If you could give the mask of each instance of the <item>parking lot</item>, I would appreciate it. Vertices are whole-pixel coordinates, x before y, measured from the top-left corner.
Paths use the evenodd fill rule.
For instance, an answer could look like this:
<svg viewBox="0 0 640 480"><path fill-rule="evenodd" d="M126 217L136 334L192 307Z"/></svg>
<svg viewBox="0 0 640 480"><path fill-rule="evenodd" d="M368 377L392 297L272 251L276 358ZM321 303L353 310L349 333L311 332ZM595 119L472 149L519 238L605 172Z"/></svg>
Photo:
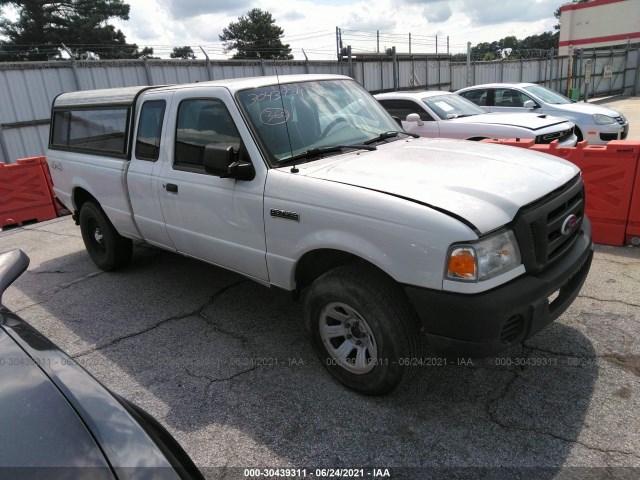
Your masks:
<svg viewBox="0 0 640 480"><path fill-rule="evenodd" d="M32 258L28 271L4 294L3 303L37 328L115 392L139 404L158 419L174 435L208 478L244 478L244 467L347 468L390 468L391 478L438 478L445 474L481 478L518 478L514 469L523 478L639 478L640 469L640 248L597 246L593 266L579 298L559 320L523 345L495 358L474 361L447 359L446 366L423 367L415 382L383 398L364 397L343 388L328 375L313 354L301 322L301 307L284 294L273 292L234 273L145 246L136 246L132 264L120 272L102 273L86 254L79 230L70 217L65 217L0 233L0 252L20 247ZM640 97L608 98L608 104L629 116L632 127L630 138L640 139Z"/></svg>

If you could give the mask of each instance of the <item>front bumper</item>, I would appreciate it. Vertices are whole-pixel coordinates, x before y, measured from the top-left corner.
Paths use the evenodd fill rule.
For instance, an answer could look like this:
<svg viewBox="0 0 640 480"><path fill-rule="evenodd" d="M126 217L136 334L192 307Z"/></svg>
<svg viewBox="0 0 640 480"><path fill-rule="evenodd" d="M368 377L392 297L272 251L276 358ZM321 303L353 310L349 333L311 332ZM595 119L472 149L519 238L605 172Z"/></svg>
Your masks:
<svg viewBox="0 0 640 480"><path fill-rule="evenodd" d="M534 335L561 315L570 305L577 296L587 276L593 256L593 245L591 239L591 225L586 217L580 235L570 250L560 260L535 276L527 274L497 288L478 294L469 295L425 289L406 285L404 291L420 317L429 345L440 353L472 357L484 357L493 355ZM557 292L559 292L553 300L548 299Z"/></svg>
<svg viewBox="0 0 640 480"><path fill-rule="evenodd" d="M625 124L598 125L594 124L587 125L581 128L583 135L583 140L587 140L589 145L601 144L605 144L612 140L623 140L627 138L629 127L629 123L625 121Z"/></svg>

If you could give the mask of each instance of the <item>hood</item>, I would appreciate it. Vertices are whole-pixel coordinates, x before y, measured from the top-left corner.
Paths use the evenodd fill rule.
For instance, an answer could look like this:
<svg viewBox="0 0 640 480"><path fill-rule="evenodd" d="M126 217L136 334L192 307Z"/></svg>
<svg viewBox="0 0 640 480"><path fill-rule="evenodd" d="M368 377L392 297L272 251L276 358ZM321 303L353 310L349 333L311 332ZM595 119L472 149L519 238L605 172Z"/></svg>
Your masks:
<svg viewBox="0 0 640 480"><path fill-rule="evenodd" d="M536 130L567 122L566 119L554 116L541 114L519 113L488 113L459 118L455 118L447 121L452 122L470 124L493 124L517 126L533 130Z"/></svg>
<svg viewBox="0 0 640 480"><path fill-rule="evenodd" d="M614 110L604 107L597 105L590 104L580 102L582 103L558 104L551 105L553 108L561 111L572 112L577 112L591 115L596 114L600 114L607 115L611 117L616 117L621 115L620 113Z"/></svg>
<svg viewBox="0 0 640 480"><path fill-rule="evenodd" d="M479 233L485 233L509 223L519 209L560 187L578 174L579 169L573 164L549 155L520 148L458 140L420 138L392 142L370 152L351 153L337 157L331 157L301 166L299 174L315 178L347 184L410 199L463 218L474 226Z"/></svg>
<svg viewBox="0 0 640 480"><path fill-rule="evenodd" d="M0 420L4 432L0 437L0 464L4 467L29 467L33 468L56 467L103 467L96 470L97 478L112 478L107 463L95 441L79 417L56 387L38 366L33 358L29 357L0 326L0 361L4 367L0 369ZM51 478L62 478L65 468L51 469ZM37 357L44 362L49 361L47 357ZM3 318L0 311L0 325Z"/></svg>

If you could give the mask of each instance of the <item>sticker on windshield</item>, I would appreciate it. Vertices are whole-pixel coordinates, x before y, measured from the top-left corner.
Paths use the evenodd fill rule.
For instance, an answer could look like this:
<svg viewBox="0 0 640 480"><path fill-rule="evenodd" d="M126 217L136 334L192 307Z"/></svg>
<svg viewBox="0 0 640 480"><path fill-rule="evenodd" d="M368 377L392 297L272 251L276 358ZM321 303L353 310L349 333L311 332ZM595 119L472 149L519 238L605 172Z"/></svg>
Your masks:
<svg viewBox="0 0 640 480"><path fill-rule="evenodd" d="M443 101L436 101L435 104L439 107L446 112L449 112L455 109L451 106L450 105Z"/></svg>

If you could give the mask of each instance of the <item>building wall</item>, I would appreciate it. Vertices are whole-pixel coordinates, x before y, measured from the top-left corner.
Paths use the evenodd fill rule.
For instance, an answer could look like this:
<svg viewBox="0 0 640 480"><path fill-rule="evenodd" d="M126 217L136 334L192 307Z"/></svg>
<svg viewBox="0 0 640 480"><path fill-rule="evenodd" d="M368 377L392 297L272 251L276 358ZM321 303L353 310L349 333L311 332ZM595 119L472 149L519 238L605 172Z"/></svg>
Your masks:
<svg viewBox="0 0 640 480"><path fill-rule="evenodd" d="M606 47L640 42L640 0L595 0L590 2L564 5L561 9L559 47L559 56L570 55L570 45L575 49L582 49Z"/></svg>

